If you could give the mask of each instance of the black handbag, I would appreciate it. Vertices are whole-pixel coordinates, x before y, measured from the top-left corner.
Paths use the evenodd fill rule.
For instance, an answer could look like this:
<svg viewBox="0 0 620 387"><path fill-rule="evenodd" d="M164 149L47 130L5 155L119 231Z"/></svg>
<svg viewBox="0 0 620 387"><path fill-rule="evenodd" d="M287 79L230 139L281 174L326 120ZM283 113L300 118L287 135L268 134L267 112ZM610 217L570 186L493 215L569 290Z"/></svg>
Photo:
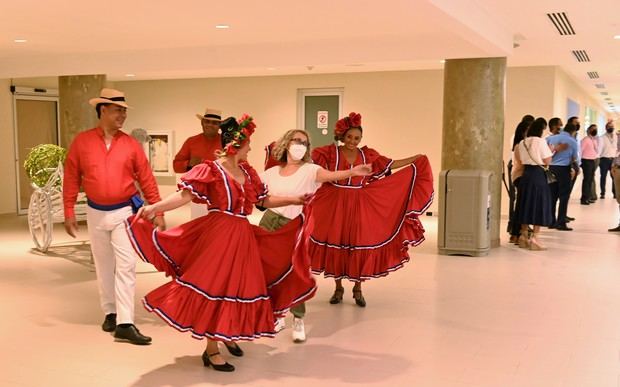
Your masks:
<svg viewBox="0 0 620 387"><path fill-rule="evenodd" d="M548 168L542 167L544 171L546 176L547 182L549 184L557 183L557 177L555 173Z"/></svg>
<svg viewBox="0 0 620 387"><path fill-rule="evenodd" d="M545 174L548 185L549 184L557 183L557 177L555 173L549 169L549 167L543 165L537 164L538 166L542 168ZM526 144L524 139L523 141L522 139L525 148L528 154L533 161L534 161L534 159L531 154Z"/></svg>

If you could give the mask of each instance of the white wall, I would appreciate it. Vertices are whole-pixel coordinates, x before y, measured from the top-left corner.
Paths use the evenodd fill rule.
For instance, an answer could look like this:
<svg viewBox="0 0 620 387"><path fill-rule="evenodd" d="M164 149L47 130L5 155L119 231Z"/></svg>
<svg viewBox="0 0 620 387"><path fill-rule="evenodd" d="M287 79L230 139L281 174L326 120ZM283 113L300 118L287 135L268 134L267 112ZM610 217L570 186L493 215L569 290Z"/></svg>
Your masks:
<svg viewBox="0 0 620 387"><path fill-rule="evenodd" d="M131 109L125 126L128 131L137 127L153 130L174 130L177 151L186 138L200 132L200 125L195 113L203 113L205 106L222 108L225 115L239 115L246 112L254 115L258 126L257 131L253 137L253 150L250 154L250 162L260 170L264 155L262 147L297 124L297 89L302 88L344 87L344 111L357 111L363 114L364 143L391 157L400 158L419 153L428 154L436 177L440 171L442 116L443 70L420 71L230 78L210 78L202 79L116 82L110 85L126 92ZM504 161L510 159L510 145L514 129L524 114L547 117L559 116L565 119L566 98L570 98L585 106L601 108L559 68L551 66L507 68L506 87L504 150ZM16 213L12 105L12 98L9 90L10 80L0 80L0 165L5 173L5 182L0 189L0 213ZM17 79L14 84L35 87L57 87L57 78ZM174 185L162 185L162 193L167 194L174 189ZM507 198L503 197L503 213L507 213Z"/></svg>
<svg viewBox="0 0 620 387"><path fill-rule="evenodd" d="M203 112L205 106L222 108L224 116L233 115L238 116L246 111L254 116L258 127L252 141L253 147L249 160L257 169L261 168L264 157L263 147L289 129L297 127L297 89L302 88L320 88L339 87L344 88L343 106L345 112L353 111L362 112L364 132L363 143L368 145L393 158L401 158L420 153L428 154L435 173L439 172L441 156L442 96L443 72L438 70L426 71L368 73L264 77L116 82L114 86L126 92L129 104L135 108L130 111L126 124L128 130L138 127L155 130L175 130L177 150L186 138L200 132L200 124L194 114Z"/></svg>
<svg viewBox="0 0 620 387"><path fill-rule="evenodd" d="M520 67L508 68L506 80L505 121L504 150L504 160L508 161L510 159L511 147L515 130L524 115L530 114L536 117L544 117L548 119L553 112L554 85L555 73L555 67L551 66L540 66L538 67Z"/></svg>
<svg viewBox="0 0 620 387"><path fill-rule="evenodd" d="M555 70L554 97L554 115L560 117L565 121L567 118L567 97L580 104L580 114L582 127L585 126L583 116L584 118L586 106L596 110L599 117L603 116L611 118L613 116L607 112L602 104L589 96L581 86L576 83L572 77L568 75L565 71L558 67ZM580 136L583 136L584 131L580 130ZM595 119L592 123L598 123Z"/></svg>

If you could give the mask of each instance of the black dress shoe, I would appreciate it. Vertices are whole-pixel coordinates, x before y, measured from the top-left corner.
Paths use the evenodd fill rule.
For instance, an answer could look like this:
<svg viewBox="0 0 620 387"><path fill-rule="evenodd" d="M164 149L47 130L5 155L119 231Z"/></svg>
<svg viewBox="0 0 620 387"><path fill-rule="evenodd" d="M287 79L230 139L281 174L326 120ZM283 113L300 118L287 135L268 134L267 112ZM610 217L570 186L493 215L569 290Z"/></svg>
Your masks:
<svg viewBox="0 0 620 387"><path fill-rule="evenodd" d="M586 201L582 200L580 202L581 205L589 205L590 203L589 201L585 200Z"/></svg>
<svg viewBox="0 0 620 387"><path fill-rule="evenodd" d="M573 228L568 227L565 225L556 225L555 229L561 231L573 231Z"/></svg>
<svg viewBox="0 0 620 387"><path fill-rule="evenodd" d="M219 354L219 352L211 353L213 354L208 354L206 350L202 353L202 358L204 366L207 367L211 366L214 370L224 372L232 372L236 369L233 365L226 362L223 364L215 364L210 361L210 357L214 356Z"/></svg>
<svg viewBox="0 0 620 387"><path fill-rule="evenodd" d="M553 229L557 228L557 225L555 224L550 224L552 225L548 226L548 229Z"/></svg>
<svg viewBox="0 0 620 387"><path fill-rule="evenodd" d="M354 288L353 293L353 298L355 299L355 303L359 306L362 307L366 307L366 302L362 294L362 291L360 290L355 290Z"/></svg>
<svg viewBox="0 0 620 387"><path fill-rule="evenodd" d="M114 313L110 313L112 314L107 314L103 323L101 327L103 331L108 332L113 332L116 328L116 316L118 316Z"/></svg>
<svg viewBox="0 0 620 387"><path fill-rule="evenodd" d="M342 300L344 292L344 288L340 287L337 287L334 292L332 296L329 301L329 303L335 305L335 304L339 304Z"/></svg>
<svg viewBox="0 0 620 387"><path fill-rule="evenodd" d="M146 345L151 344L152 339L150 337L142 335L138 329L133 324L129 324L131 325L125 327L121 326L117 326L114 332L114 336L117 341L122 341L137 345Z"/></svg>
<svg viewBox="0 0 620 387"><path fill-rule="evenodd" d="M620 232L620 225L616 227L611 229L608 229L609 232Z"/></svg>
<svg viewBox="0 0 620 387"><path fill-rule="evenodd" d="M242 357L244 354L243 350L239 347L239 345L234 342L224 342L224 344L231 355L238 357Z"/></svg>
<svg viewBox="0 0 620 387"><path fill-rule="evenodd" d="M570 222L575 220L575 218L567 216L565 217L567 222Z"/></svg>

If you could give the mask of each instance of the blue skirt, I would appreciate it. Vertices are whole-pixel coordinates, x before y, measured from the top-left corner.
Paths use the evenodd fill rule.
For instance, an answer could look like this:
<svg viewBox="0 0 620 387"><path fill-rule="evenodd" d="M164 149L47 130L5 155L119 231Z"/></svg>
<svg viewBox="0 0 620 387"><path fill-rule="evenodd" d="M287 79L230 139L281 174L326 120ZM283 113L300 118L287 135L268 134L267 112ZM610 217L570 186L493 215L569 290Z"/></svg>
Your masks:
<svg viewBox="0 0 620 387"><path fill-rule="evenodd" d="M517 199L519 211L517 215L518 217L518 222L522 224L546 226L551 225L553 221L552 202L550 190L547 181L545 173L542 167L534 165L525 165L524 172L519 182L519 195Z"/></svg>

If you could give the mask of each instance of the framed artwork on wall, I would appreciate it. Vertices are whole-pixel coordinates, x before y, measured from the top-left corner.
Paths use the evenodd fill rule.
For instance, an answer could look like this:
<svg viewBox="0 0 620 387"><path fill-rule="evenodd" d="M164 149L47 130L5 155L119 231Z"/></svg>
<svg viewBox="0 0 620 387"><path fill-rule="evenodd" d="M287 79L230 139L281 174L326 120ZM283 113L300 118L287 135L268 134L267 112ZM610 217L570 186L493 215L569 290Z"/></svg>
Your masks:
<svg viewBox="0 0 620 387"><path fill-rule="evenodd" d="M152 169L155 176L175 176L172 164L174 153L174 131L161 131L149 130L148 148L147 157L148 158Z"/></svg>

